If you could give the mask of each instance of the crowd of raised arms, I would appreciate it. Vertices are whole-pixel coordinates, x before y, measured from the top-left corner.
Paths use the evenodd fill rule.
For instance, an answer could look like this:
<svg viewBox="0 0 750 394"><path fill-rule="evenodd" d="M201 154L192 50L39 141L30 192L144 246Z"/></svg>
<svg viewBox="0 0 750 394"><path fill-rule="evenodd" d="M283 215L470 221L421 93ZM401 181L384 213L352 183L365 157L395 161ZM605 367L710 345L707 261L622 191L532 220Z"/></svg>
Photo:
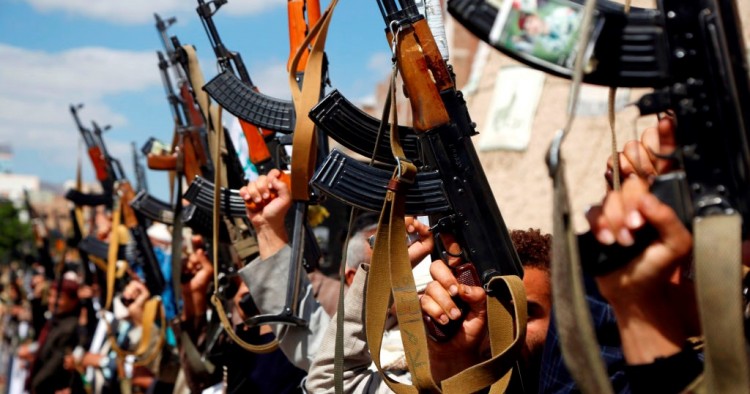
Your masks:
<svg viewBox="0 0 750 394"><path fill-rule="evenodd" d="M10 393L467 393L471 392L548 393L750 393L747 340L750 336L750 269L745 239L750 233L750 87L745 46L735 0L660 0L656 8L644 9L603 1L377 0L393 55L393 71L382 121L360 111L335 90L325 93L329 81L324 47L336 0L322 11L317 0L289 0L291 102L263 95L253 83L239 55L224 45L212 17L226 1L198 1L198 11L220 65L220 75L205 82L193 47L166 32L175 19L155 18L165 51L159 53L159 65L176 128L170 147L151 140L144 147L149 169L170 174L173 201L163 202L147 194L143 169L136 171L138 182L131 184L106 147L99 125L81 120L82 105L69 106L104 192L88 195L77 188L67 191L74 230L56 246L27 198L27 210L35 226L36 248L23 260L2 265L0 387ZM470 137L477 133L449 63L443 18L453 18L492 47L526 65L572 81L568 114L540 166L548 166L554 189L554 234L527 227L507 229ZM639 137L614 149L607 162L587 164L601 170L607 193L585 213L590 230L574 234L561 145L573 122L580 84L651 88L635 105L641 116L654 121ZM222 109L238 117L256 175L247 177L221 121ZM327 244L322 246L318 225L331 220ZM328 146L329 140L359 155L357 159ZM407 119L399 119L398 101L409 107Z"/></svg>

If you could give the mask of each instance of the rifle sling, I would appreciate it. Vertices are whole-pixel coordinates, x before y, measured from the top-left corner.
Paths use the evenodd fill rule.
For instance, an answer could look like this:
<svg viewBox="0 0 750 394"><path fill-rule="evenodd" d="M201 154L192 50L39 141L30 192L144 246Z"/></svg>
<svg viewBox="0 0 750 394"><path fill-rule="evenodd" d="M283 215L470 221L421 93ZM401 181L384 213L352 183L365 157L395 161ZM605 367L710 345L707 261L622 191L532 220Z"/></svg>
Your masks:
<svg viewBox="0 0 750 394"><path fill-rule="evenodd" d="M218 164L215 166L213 218L212 244L213 250L212 260L214 269L214 292L211 297L211 302L215 308L223 329L230 338L239 346L251 352L260 354L274 352L278 347L278 340L276 339L266 344L258 345L254 345L244 341L234 332L234 329L225 312L223 304L218 292L220 287L218 278L219 266L219 257L218 253L220 212L219 208L220 196L220 190L223 178L222 175L224 166L223 162L215 161ZM216 107L213 119L217 123L213 126L219 126L215 129L217 142L222 141L224 133L220 121L220 108ZM218 142L215 146L214 158L221 159L221 146Z"/></svg>
<svg viewBox="0 0 750 394"><path fill-rule="evenodd" d="M118 254L119 246L121 214L120 198L115 196L115 203L114 201L112 224L109 240L109 248L107 256L106 293L105 309L110 309L114 293L114 288L116 273L116 266L118 259Z"/></svg>
<svg viewBox="0 0 750 394"><path fill-rule="evenodd" d="M742 236L742 216L738 213L698 217L693 221L696 295L701 325L705 341L705 365L704 372L706 393L747 393L750 386L750 375L748 371L748 362L745 352L738 349L738 344L745 343L744 330L742 315L743 306L742 297Z"/></svg>
<svg viewBox="0 0 750 394"><path fill-rule="evenodd" d="M494 296L487 302L489 331L492 353L492 359L476 365L442 382L442 391L433 380L430 367L426 337L420 303L417 294L406 244L402 241L406 230L404 221L405 191L415 179L416 167L406 159L398 136L395 85L397 70L394 64L390 93L392 97L391 108L392 117L390 138L392 151L400 166L394 172L380 216L367 286L365 305L366 334L373 361L386 384L397 393L437 392L454 393L474 392L491 385L491 394L504 392L508 385L513 367L524 341L526 329L526 303L523 283L518 276L495 277L490 283ZM383 373L380 361L381 343L391 296L395 304L405 352L414 386L398 383ZM507 291L497 284L502 283L507 286ZM514 307L514 313L509 312Z"/></svg>
<svg viewBox="0 0 750 394"><path fill-rule="evenodd" d="M551 278L553 302L557 305L555 317L559 335L561 350L565 364L582 392L600 393L605 394L613 392L599 348L593 328L593 321L586 301L576 235L572 226L570 201L565 178L565 169L561 148L564 139L572 127L582 80L585 57L585 49L591 33L591 26L596 0L587 0L579 33L578 49L569 99L566 123L563 129L558 132L549 150L547 159L553 184L553 244Z"/></svg>
<svg viewBox="0 0 750 394"><path fill-rule="evenodd" d="M319 21L315 24L298 49L290 65L289 72L289 82L296 114L301 115L296 117L293 140L291 171L292 182L291 190L293 201L308 201L310 197L309 184L316 161L316 144L317 140L314 122L307 116L314 105L318 103L322 86L323 66L325 59L324 49L329 25L338 0L333 0L328 7ZM302 57L313 40L312 49L309 54L307 66L305 68L305 77L301 89L298 84L296 69Z"/></svg>

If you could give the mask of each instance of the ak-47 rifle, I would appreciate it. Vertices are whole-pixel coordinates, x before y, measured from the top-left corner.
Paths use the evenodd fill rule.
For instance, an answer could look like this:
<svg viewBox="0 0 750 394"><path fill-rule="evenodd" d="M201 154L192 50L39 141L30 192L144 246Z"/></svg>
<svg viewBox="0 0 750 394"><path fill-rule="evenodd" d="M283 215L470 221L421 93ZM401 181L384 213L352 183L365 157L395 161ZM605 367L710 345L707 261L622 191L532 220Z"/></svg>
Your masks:
<svg viewBox="0 0 750 394"><path fill-rule="evenodd" d="M267 174L271 169L276 168L282 169L286 167L288 159L273 135L242 119L238 118L248 145L250 160L261 175ZM250 78L246 68L239 53L228 50L221 40L213 20L213 16L226 1L212 1L207 3L199 0L198 12L215 53L219 65L223 72L230 72L234 75L239 75L240 80L257 91ZM290 45L294 54L303 41L307 31L307 23L305 23L305 9L306 2L298 1L288 2L290 30ZM213 183L205 179L201 179L197 184L191 186L185 194L185 198L192 203L196 203L201 209L212 210ZM306 254L304 260L305 268L309 271L315 268L321 256L321 252L310 227L306 224L305 229L307 242L305 246ZM320 10L317 2L311 1L310 6L307 10L309 22L314 24L320 17ZM226 196L222 199L222 214L231 217L245 217L244 207L241 211L224 210ZM304 64L298 64L297 73L299 81L303 78L304 70ZM281 181L290 184L290 178L283 172ZM236 190L230 190L233 194L237 194Z"/></svg>
<svg viewBox="0 0 750 394"><path fill-rule="evenodd" d="M208 150L207 133L204 119L197 107L187 76L187 60L176 37L168 37L167 28L176 22L176 18L170 18L165 22L158 14L154 14L156 21L156 27L167 55L158 52L160 70L164 87L176 127L178 146L172 148L182 148L183 161L183 169L186 181L190 184L196 175L213 176L213 167ZM169 67L175 73L179 90L179 95L175 94L172 82L169 73Z"/></svg>
<svg viewBox="0 0 750 394"><path fill-rule="evenodd" d="M198 0L199 5L197 10L216 55L218 63L223 72L233 75L239 75L240 81L257 93L239 53L230 51L224 46L213 21L213 16L226 1L212 1L207 3L202 0ZM287 164L285 155L273 154L270 151L281 152L278 141L274 141L273 134L262 131L256 126L238 117L248 144L250 159L260 174L265 174L274 168L284 168ZM292 231L295 244L299 242L297 250L304 250L303 266L309 271L316 267L321 253L311 228L306 222L302 223L295 220L294 228L304 229L299 235ZM214 186L212 182L202 179L193 183L185 194L186 199L201 208L213 210L213 202ZM307 323L296 316L296 300L293 295L281 315L262 315L251 317L246 323L253 325L268 323L278 323L299 325ZM289 28L294 34L290 38L294 53L304 39L307 24L305 23L304 10L290 4L290 23L295 24ZM226 217L246 217L245 204L241 204L242 209L235 212L221 210ZM290 283L297 283L298 279L295 268L290 273ZM319 9L308 14L312 18L319 18ZM289 184L290 180L287 175L281 179ZM228 207L228 200L221 198L226 201L221 205ZM304 77L301 72L297 75L300 80ZM302 38L298 37L294 33L302 33ZM211 94L210 90L206 87L206 91ZM196 198L201 196L210 198ZM254 209L251 205L247 209ZM293 289L290 294L296 293ZM269 145L274 144L275 148Z"/></svg>
<svg viewBox="0 0 750 394"><path fill-rule="evenodd" d="M586 5L595 7L593 27L587 48L583 81L605 85L651 87L655 91L641 97L636 104L641 116L671 111L674 116L676 150L669 156L677 170L656 176L651 185L653 194L673 208L687 228L694 232L694 275L702 328L707 348L705 374L707 391L725 392L746 391L748 371L745 356L734 357L736 344L742 341L740 264L740 241L750 235L750 154L748 123L750 119L750 85L745 45L736 2L732 0L659 0L655 9L630 9L628 14L618 5L600 1ZM450 0L449 8L459 21L497 49L546 72L568 77L574 74L572 68L548 63L527 54L518 54L515 47L495 34L505 23L499 15L508 15L480 0ZM600 245L591 231L579 236L577 245L565 245L569 251L579 250L582 268L590 274L597 275L608 273L630 262L658 237L656 230L647 225L636 233L631 247ZM597 355L569 357L570 353L579 351L584 341L592 343L594 334L561 339L561 347L569 368L583 390L604 392L595 386L607 378L591 379L591 375L604 375L604 369L596 366ZM547 160L558 196L565 186L560 149L565 133L559 133L550 148ZM564 331L582 333L575 325L582 315L574 312L567 314ZM556 263L560 278L577 280L577 271L560 262ZM580 0L565 6L572 10L581 10ZM719 272L723 274L720 285L710 276ZM499 29L487 29L489 21ZM557 259L575 261L569 255ZM556 304L563 298L553 293ZM555 225L567 232L566 225ZM721 370L724 379L714 374ZM712 356L723 353L723 359ZM563 325L558 315L558 327Z"/></svg>
<svg viewBox="0 0 750 394"><path fill-rule="evenodd" d="M198 2L197 12L201 20L216 57L221 71L239 77L239 81L257 93L258 89L254 86L240 54L234 51L230 51L224 44L213 21L213 17L223 4L226 4L226 0L205 2L200 0ZM238 117L239 122L246 140L251 161L260 174L265 174L273 168L280 168L281 165L286 166L287 159L285 151L274 136L274 130ZM211 92L208 88L210 82L204 88L212 97ZM220 106L222 103L217 100Z"/></svg>
<svg viewBox="0 0 750 394"><path fill-rule="evenodd" d="M126 180L122 180L117 183L117 192L120 199L123 217L123 222L129 230L135 244L135 252L133 258L136 264L142 268L146 286L152 295L157 295L162 294L165 286L165 280L144 225L144 218L130 206L130 202L135 198L135 193L130 183Z"/></svg>
<svg viewBox="0 0 750 394"><path fill-rule="evenodd" d="M73 189L69 190L66 194L66 198L78 205L90 206L103 205L111 207L112 203L112 195L114 188L114 182L123 174L122 169L119 165L119 162L109 162L104 147L100 144L101 138L95 134L97 133L101 134L101 129L92 130L84 126L80 119L78 112L83 106L83 104L74 105L70 104L70 111L82 136L97 177L102 186L103 194L85 194Z"/></svg>
<svg viewBox="0 0 750 394"><path fill-rule="evenodd" d="M415 133L421 140L425 164L408 190L406 201L406 214L429 214L433 232L441 255L445 260L450 255L440 239L440 234L452 234L461 247L460 256L477 271L479 282L475 285L483 285L490 296L496 295L488 283L499 275L523 275L523 270L470 137L476 134L475 125L471 120L462 95L455 87L451 71L441 56L428 26L411 1L404 1L402 10L392 1L379 1L387 25L399 33L397 60L412 107ZM350 205L373 211L379 211L385 198L387 187L392 175L389 171L367 166L338 152L333 152L315 174L312 183L318 190ZM449 338L460 325L454 321L449 326L430 332L437 339Z"/></svg>
<svg viewBox="0 0 750 394"><path fill-rule="evenodd" d="M109 125L101 128L96 122L92 122L93 132L93 139L101 154L110 172L113 187L120 199L125 224L132 236L135 247L134 262L143 269L146 285L152 295L161 294L165 282L161 272L150 241L146 233L145 219L133 210L129 203L135 198L135 192L125 176L119 161L110 155L103 140L103 131L110 129Z"/></svg>
<svg viewBox="0 0 750 394"><path fill-rule="evenodd" d="M745 50L735 3L730 0L694 0L688 1L660 0L656 9L632 8L627 15L621 5L606 1L597 2L588 63L593 67L583 76L583 81L607 86L656 88L655 92L642 96L636 104L642 116L671 110L675 117L677 149L673 156L681 170L657 177L652 186L656 195L674 208L689 228L694 217L738 211L743 217L743 234L747 235L750 228L750 159L747 129L750 99ZM557 66L528 54L521 54L505 41L491 37L492 27L499 15L498 9L483 0L449 0L447 9L467 28L502 52L545 72L569 78L573 74L569 64ZM594 273L608 272L629 261L651 242L651 237L643 237L641 246L621 250L615 248L603 253L593 236L587 232L578 239L584 267ZM581 0L568 4L572 9L581 10ZM552 157L551 167L555 168L557 161Z"/></svg>

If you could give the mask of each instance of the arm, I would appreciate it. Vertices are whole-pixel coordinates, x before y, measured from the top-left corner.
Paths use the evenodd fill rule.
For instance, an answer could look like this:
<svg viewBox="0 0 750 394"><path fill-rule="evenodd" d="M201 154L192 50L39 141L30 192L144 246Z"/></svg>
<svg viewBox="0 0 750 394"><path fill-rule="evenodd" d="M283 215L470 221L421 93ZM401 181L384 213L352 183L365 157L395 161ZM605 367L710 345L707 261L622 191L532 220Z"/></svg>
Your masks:
<svg viewBox="0 0 750 394"><path fill-rule="evenodd" d="M253 203L263 208L259 210L248 210L248 215L257 233L260 256L238 272L249 290L259 310L263 313L277 313L281 311L285 302L291 250L287 243L288 239L284 225L284 217L291 203L288 186L279 180L280 172L272 169L267 176L262 176L239 191L246 204ZM319 346L330 318L313 296L309 280L304 275L301 287L303 294L300 302L299 311L302 318L308 321L308 327L297 327L282 325L272 325L274 333L279 340L281 349L294 365L304 370L308 369Z"/></svg>
<svg viewBox="0 0 750 394"><path fill-rule="evenodd" d="M370 392L367 387L378 387L381 376L368 369L372 362L364 329L364 306L369 265L362 265L358 270L345 298L344 317L344 375L344 392ZM309 371L306 383L306 389L310 392L314 393L333 392L333 384L336 330L336 324L329 324L324 336L318 353Z"/></svg>
<svg viewBox="0 0 750 394"><path fill-rule="evenodd" d="M598 214L591 218L591 225L600 241L609 241L606 232L617 235L617 242L624 246L633 244L633 233L648 223L655 227L660 236L646 250L627 265L609 274L597 277L597 283L603 296L611 303L618 321L625 356L628 364L640 364L653 362L656 358L675 354L680 350L689 333L677 305L691 299L686 292L692 291L692 285L680 273L689 258L692 247L692 238L671 209L648 192L648 185L642 180L630 177L624 184L621 192L610 192Z"/></svg>
<svg viewBox="0 0 750 394"><path fill-rule="evenodd" d="M365 317L364 311L369 265L365 264L359 267L345 298L343 331L344 339L344 356L343 375L345 392L387 393L391 392L382 382L382 377L371 369L372 360L367 342L364 324ZM333 392L333 384L335 349L335 345L337 330L336 324L330 324L326 330L319 351L309 371L306 387L309 392ZM419 234L419 239L409 247L409 258L413 267L429 254L435 245L428 226L410 218L406 218L406 227L408 232Z"/></svg>
<svg viewBox="0 0 750 394"><path fill-rule="evenodd" d="M592 229L600 240L608 240L604 233L619 234L615 241L623 245L632 244L632 234L647 223L654 227L660 235L641 254L625 266L608 274L595 278L601 294L610 302L617 320L623 351L627 364L626 373L634 392L656 389L647 382L657 380L665 383L656 391L665 392L679 392L702 371L702 364L695 351L685 346L686 340L697 332L697 315L693 284L681 274L689 260L692 247L692 237L679 220L672 209L662 203L648 191L648 184L639 178L631 177L624 183L621 192L611 192L597 214L590 217Z"/></svg>

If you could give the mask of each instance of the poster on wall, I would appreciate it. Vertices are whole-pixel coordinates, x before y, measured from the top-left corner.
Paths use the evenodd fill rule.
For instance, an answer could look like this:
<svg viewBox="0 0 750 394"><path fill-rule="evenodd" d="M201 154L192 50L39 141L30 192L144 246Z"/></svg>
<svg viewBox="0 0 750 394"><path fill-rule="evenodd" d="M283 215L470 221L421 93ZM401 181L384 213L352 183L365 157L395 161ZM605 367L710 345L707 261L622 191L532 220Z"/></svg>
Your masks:
<svg viewBox="0 0 750 394"><path fill-rule="evenodd" d="M495 78L495 85L484 125L480 135L478 146L480 151L497 150L507 150L522 151L526 150L530 142L532 125L543 88L545 79L545 73L522 66L508 66L500 69Z"/></svg>

